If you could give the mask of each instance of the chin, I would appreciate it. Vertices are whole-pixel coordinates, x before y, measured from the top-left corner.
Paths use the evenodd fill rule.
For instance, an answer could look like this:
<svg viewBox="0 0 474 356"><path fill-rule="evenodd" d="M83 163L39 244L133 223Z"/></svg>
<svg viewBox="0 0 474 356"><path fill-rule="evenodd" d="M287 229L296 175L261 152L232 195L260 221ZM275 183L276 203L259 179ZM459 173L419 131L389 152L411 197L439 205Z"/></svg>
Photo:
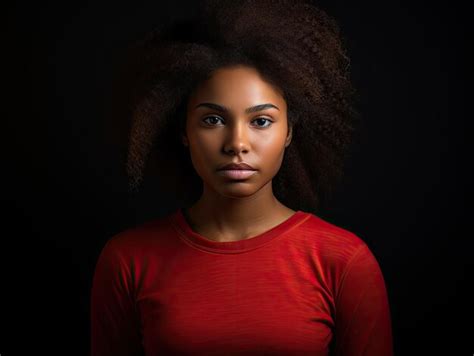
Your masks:
<svg viewBox="0 0 474 356"><path fill-rule="evenodd" d="M243 180L235 180L237 181L232 181L224 183L219 185L220 186L213 189L219 194L226 197L232 198L241 197L241 198L251 196L259 190L256 186L254 182L251 182Z"/></svg>

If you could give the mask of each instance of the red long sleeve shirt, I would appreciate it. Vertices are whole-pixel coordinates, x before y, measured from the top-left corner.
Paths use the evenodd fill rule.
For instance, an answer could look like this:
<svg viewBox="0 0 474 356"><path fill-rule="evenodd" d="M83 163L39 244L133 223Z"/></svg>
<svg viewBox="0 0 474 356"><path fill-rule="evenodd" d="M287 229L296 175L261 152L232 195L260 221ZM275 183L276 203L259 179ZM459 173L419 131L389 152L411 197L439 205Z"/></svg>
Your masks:
<svg viewBox="0 0 474 356"><path fill-rule="evenodd" d="M393 355L390 313L384 280L378 263L366 244L354 234L330 223L311 213L298 211L282 223L259 235L241 241L219 242L207 239L192 230L180 209L164 217L152 220L117 234L106 243L96 264L91 292L91 356L153 355L286 355L389 356Z"/></svg>

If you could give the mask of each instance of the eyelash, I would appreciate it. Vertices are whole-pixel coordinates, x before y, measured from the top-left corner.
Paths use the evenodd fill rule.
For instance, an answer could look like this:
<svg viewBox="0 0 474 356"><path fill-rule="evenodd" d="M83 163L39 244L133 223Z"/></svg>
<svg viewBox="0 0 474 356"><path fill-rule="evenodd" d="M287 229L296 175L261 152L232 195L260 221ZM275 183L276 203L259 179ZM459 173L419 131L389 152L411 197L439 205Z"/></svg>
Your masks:
<svg viewBox="0 0 474 356"><path fill-rule="evenodd" d="M271 126L274 121L269 119L265 117L257 117L257 118L252 121L254 121L263 119L269 122L270 122L270 124L266 126L259 126L259 128L267 128ZM216 118L222 120L220 117L213 115L209 115L211 116L206 116L202 121L206 123L207 125L206 121L207 119L213 117L211 118ZM211 124L207 124L210 126L215 126Z"/></svg>

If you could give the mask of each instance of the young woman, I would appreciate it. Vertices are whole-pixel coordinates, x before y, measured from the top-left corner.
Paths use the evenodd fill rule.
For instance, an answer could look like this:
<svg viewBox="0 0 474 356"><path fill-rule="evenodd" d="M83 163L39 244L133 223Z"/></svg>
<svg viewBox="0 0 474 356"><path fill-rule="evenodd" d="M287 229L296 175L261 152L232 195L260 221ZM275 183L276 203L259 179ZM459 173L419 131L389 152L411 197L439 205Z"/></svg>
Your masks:
<svg viewBox="0 0 474 356"><path fill-rule="evenodd" d="M119 233L107 242L96 265L91 296L91 355L341 355L389 356L393 353L389 304L383 277L377 261L365 242L353 233L324 220L316 214L321 199L339 179L353 128L354 113L350 101L352 91L347 70L348 62L336 23L323 12L306 1L244 1L203 2L200 12L194 21L163 28L151 34L141 45L139 69L127 166L132 190L140 185L149 154L154 152L156 167L180 196L189 203L169 214Z"/></svg>

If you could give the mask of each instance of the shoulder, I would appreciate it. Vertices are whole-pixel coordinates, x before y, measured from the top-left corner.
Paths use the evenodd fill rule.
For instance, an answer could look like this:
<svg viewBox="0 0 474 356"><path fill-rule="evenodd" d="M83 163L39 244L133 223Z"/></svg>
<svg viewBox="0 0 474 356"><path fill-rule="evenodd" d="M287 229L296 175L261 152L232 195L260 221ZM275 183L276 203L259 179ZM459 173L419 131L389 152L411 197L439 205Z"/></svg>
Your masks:
<svg viewBox="0 0 474 356"><path fill-rule="evenodd" d="M339 280L349 271L352 265L368 264L375 260L375 258L366 242L359 235L354 232L330 222L312 213L306 213L310 216L301 224L296 237L297 243L309 256L311 260L319 266L320 272L327 276L327 278L334 281Z"/></svg>
<svg viewBox="0 0 474 356"><path fill-rule="evenodd" d="M311 213L306 213L310 215L301 226L298 235L299 243L304 245L306 251L311 255L311 259L316 263L317 270L325 276L325 279L336 295L338 292L342 281L348 276L352 279L354 275L360 274L364 271L372 274L380 272L377 261L369 247L363 239L355 233L347 229L330 222L318 216Z"/></svg>
<svg viewBox="0 0 474 356"><path fill-rule="evenodd" d="M364 240L354 232L330 222L312 213L307 213L309 216L301 226L301 231L304 238L311 247L313 249L323 256L327 257L331 257L342 262L347 262L358 253L365 249L369 249Z"/></svg>
<svg viewBox="0 0 474 356"><path fill-rule="evenodd" d="M164 238L170 234L170 227L169 220L170 214L165 215L145 221L117 232L108 239L102 249L102 254L112 255L126 259L135 255L139 255L160 243L163 242Z"/></svg>

